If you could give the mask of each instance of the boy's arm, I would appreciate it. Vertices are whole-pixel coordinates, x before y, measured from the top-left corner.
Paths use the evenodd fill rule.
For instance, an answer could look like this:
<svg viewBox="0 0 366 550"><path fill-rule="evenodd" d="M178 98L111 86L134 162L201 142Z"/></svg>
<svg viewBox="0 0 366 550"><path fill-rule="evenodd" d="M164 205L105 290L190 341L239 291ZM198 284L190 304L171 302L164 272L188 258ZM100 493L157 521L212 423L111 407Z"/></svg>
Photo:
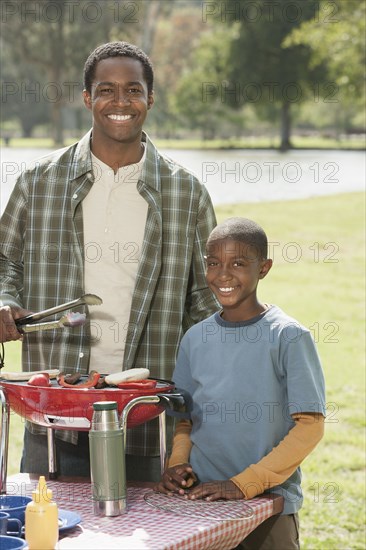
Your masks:
<svg viewBox="0 0 366 550"><path fill-rule="evenodd" d="M188 420L182 420L177 424L173 441L173 446L171 455L168 462L168 467L172 467L180 464L184 464L189 462L189 458L192 446L190 435L192 428L192 423Z"/></svg>
<svg viewBox="0 0 366 550"><path fill-rule="evenodd" d="M243 493L246 499L252 498L270 488L278 485L287 480L306 457L312 451L323 436L324 432L324 418L322 414L310 413L298 413L291 416L295 420L295 425L278 445L256 464L253 464L237 475L231 478L231 481L237 485Z"/></svg>

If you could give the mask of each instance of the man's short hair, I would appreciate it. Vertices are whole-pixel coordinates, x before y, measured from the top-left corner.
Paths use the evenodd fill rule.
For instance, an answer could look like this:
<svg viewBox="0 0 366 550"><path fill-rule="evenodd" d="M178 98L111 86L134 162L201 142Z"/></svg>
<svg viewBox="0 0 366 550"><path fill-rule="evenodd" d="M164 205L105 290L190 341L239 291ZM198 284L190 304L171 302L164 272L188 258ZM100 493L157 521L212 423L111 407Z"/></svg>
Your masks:
<svg viewBox="0 0 366 550"><path fill-rule="evenodd" d="M99 61L113 57L128 57L140 61L143 67L143 72L146 83L147 83L148 93L151 94L153 90L154 76L153 67L149 58L141 49L134 45L121 41L117 41L104 44L99 46L90 54L85 63L84 68L84 74L83 78L84 82L84 89L89 93L91 93L92 82L95 76L96 68Z"/></svg>

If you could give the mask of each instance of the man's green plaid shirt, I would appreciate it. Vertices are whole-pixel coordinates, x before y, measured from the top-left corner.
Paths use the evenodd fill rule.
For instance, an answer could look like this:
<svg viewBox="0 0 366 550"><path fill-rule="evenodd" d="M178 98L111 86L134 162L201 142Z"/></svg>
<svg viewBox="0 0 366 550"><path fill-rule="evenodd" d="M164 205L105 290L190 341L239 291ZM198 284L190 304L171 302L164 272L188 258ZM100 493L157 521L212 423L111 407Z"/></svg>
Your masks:
<svg viewBox="0 0 366 550"><path fill-rule="evenodd" d="M145 133L142 138L146 141L146 158L137 190L149 204L141 257L133 297L123 365L120 370L136 367L148 367L153 377L171 379L177 351L183 333L193 324L205 318L219 308L205 281L203 251L209 234L216 222L212 204L207 191L194 175L159 153ZM17 305L33 311L39 311L77 298L84 293L84 255L82 202L93 184L89 131L78 143L42 158L20 176L1 219L0 270L0 298L3 305ZM35 333L23 337L23 370L57 368L66 372L88 373L90 328L87 323L84 327ZM157 423L153 421L129 431L128 453L143 455L158 455ZM77 432L61 431L56 435L68 441L76 442ZM32 431L45 433L43 429L32 424Z"/></svg>

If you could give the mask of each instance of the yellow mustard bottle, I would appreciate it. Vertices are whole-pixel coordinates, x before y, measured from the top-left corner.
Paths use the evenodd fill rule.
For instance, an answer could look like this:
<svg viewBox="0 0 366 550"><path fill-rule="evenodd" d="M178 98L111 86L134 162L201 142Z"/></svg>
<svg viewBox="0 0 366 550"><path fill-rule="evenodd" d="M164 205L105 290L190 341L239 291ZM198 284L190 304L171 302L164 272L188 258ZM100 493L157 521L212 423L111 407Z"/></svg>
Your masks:
<svg viewBox="0 0 366 550"><path fill-rule="evenodd" d="M46 481L44 476L40 476L37 489L32 492L32 501L26 506L25 515L25 539L29 546L29 550L54 550L58 540L58 511L57 504L52 501L52 491L47 488Z"/></svg>

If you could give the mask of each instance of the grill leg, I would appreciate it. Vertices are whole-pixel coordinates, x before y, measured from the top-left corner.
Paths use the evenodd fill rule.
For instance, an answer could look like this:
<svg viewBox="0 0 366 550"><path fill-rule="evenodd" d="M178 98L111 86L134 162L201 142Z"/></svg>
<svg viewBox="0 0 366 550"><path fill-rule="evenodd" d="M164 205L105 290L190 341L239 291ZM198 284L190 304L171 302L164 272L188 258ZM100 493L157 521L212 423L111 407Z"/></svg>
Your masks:
<svg viewBox="0 0 366 550"><path fill-rule="evenodd" d="M166 446L166 413L164 410L159 416L159 434L160 454L161 470L161 474L163 474L166 464L166 453L167 455Z"/></svg>
<svg viewBox="0 0 366 550"><path fill-rule="evenodd" d="M0 448L0 494L5 494L6 492L7 469L8 459L9 426L10 422L10 407L6 399L6 397L2 389L0 387L0 394L1 410L2 414L1 423Z"/></svg>
<svg viewBox="0 0 366 550"><path fill-rule="evenodd" d="M123 409L121 415L120 423L124 433L124 449L126 449L127 421L128 415L134 406L144 403L149 404L157 404L161 402L161 396L155 395L150 396L141 396L131 400ZM159 436L160 450L161 472L163 472L165 468L166 456L166 415L164 410L159 416Z"/></svg>
<svg viewBox="0 0 366 550"><path fill-rule="evenodd" d="M57 479L57 473L56 452L55 439L54 430L51 428L47 428L47 433L48 455L48 463L49 475L49 479Z"/></svg>

